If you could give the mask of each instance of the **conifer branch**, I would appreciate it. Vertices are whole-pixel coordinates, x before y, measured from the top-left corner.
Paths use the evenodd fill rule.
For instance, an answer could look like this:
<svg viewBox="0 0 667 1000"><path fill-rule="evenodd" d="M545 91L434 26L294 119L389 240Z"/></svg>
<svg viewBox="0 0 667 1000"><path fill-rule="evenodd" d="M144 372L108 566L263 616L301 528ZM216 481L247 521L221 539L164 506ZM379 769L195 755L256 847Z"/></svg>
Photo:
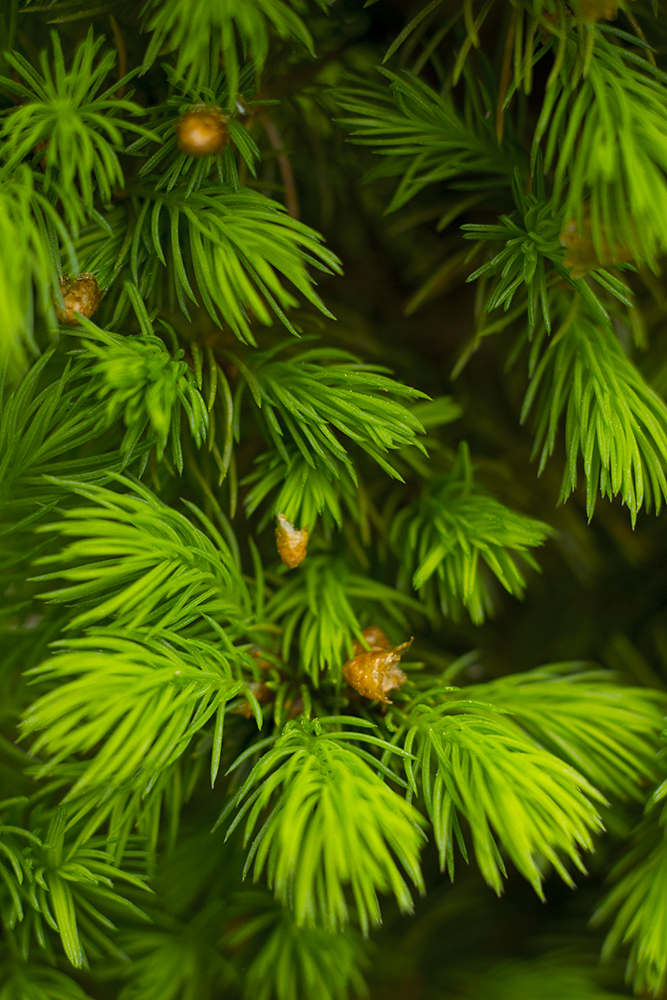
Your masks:
<svg viewBox="0 0 667 1000"><path fill-rule="evenodd" d="M558 501L564 502L577 485L579 455L582 459L586 481L586 505L589 518L593 516L597 493L611 497L619 494L629 510L634 524L639 508L660 510L667 495L665 464L667 457L667 409L664 402L651 388L623 351L615 335L594 320L575 298L566 311L561 300L560 309L561 322L552 339L546 343L544 327L540 328L531 349L531 381L525 397L522 414L525 420L533 410L536 429L534 456L540 455L540 472L555 448L557 430L564 414L567 459Z"/></svg>
<svg viewBox="0 0 667 1000"><path fill-rule="evenodd" d="M415 793L419 778L440 856L441 868L454 872L453 850L455 837L466 859L467 854L458 816L467 820L478 865L487 883L500 895L505 867L498 845L498 840L516 866L543 899L543 874L538 861L546 858L566 883L574 884L561 855L583 871L580 850L593 850L592 836L604 829L594 803L604 803L604 797L579 774L517 731L500 716L488 713L494 706L473 700L466 702L444 702L434 710L420 705L409 718L405 749L418 759L406 758L406 772Z"/></svg>
<svg viewBox="0 0 667 1000"><path fill-rule="evenodd" d="M300 15L308 8L304 0L232 0L223 7L212 5L202 0L149 0L145 7L147 14L147 29L153 32L142 67L145 72L152 64L165 44L178 52L177 71L192 81L205 80L210 67L217 67L221 58L224 62L229 77L231 93L235 93L238 85L239 61L239 47L248 51L249 58L260 70L267 57L269 46L269 25L280 37L297 39L310 53L314 54L312 38ZM317 0L320 6L324 6L323 0Z"/></svg>
<svg viewBox="0 0 667 1000"><path fill-rule="evenodd" d="M5 77L0 78L0 86L21 97L24 103L7 114L0 137L4 140L5 171L10 172L40 143L47 142L46 150L37 154L45 159L45 188L47 193L55 179L67 194L68 221L76 227L93 208L93 178L104 203L108 203L117 185L123 188L124 178L116 152L122 147L122 131L129 131L150 136L150 131L126 117L144 113L135 102L113 96L113 89L98 93L115 60L115 54L108 52L94 65L104 39L93 40L92 29L74 54L71 69L67 72L59 36L55 31L51 35L54 51L53 72L44 53L41 62L42 74L37 73L27 60L15 53L8 54L10 65L25 82L21 84Z"/></svg>
<svg viewBox="0 0 667 1000"><path fill-rule="evenodd" d="M356 913L364 934L381 919L376 891L392 891L402 912L412 912L413 899L395 858L415 886L423 892L423 881L419 865L423 819L403 798L393 793L365 761L355 741L364 739L364 734L320 731L320 722L314 723L289 724L273 748L265 753L219 821L241 804L229 829L230 833L247 814L244 843L249 843L263 809L278 795L269 815L252 842L244 871L253 870L255 880L268 866L268 882L279 900L293 909L298 926L312 926L320 923L332 933L348 923L351 914L342 888L350 884ZM386 745L389 752L400 752L396 748ZM359 844L367 845L360 853Z"/></svg>
<svg viewBox="0 0 667 1000"><path fill-rule="evenodd" d="M612 915L615 921L605 941L602 955L607 959L618 953L622 946L629 946L627 975L636 991L659 995L667 979L667 957L664 950L665 902L664 886L667 875L667 844L662 823L654 814L640 829L632 847L616 866L611 877L618 881L592 918L596 925L606 923Z"/></svg>
<svg viewBox="0 0 667 1000"><path fill-rule="evenodd" d="M65 797L66 802L93 788L103 797L111 790L134 788L149 789L159 774L181 755L196 733L214 717L217 736L213 772L218 770L226 704L244 689L243 681L235 677L228 657L213 645L175 650L166 644L146 639L142 644L122 639L119 634L98 633L87 638L69 640L66 650L32 671L33 678L54 685L51 691L33 702L21 726L24 737L39 732L30 752L38 754L45 749L50 758L38 771L38 777L51 774L61 761L104 744ZM133 690L132 704L128 704L126 690Z"/></svg>
<svg viewBox="0 0 667 1000"><path fill-rule="evenodd" d="M460 616L461 607L465 607L477 625L494 609L493 591L489 581L494 577L512 595L522 597L526 583L522 563L535 569L540 568L528 549L543 544L550 533L548 525L509 510L473 483L471 462L467 447L462 445L451 473L435 479L426 486L422 497L398 512L392 524L391 539L402 564L398 585L411 584L434 616L439 612L455 619Z"/></svg>
<svg viewBox="0 0 667 1000"><path fill-rule="evenodd" d="M75 481L58 481L54 483L92 501L94 505L67 510L64 520L40 527L39 531L56 532L73 539L63 553L42 557L38 565L72 563L76 565L34 578L41 582L63 577L70 586L42 593L43 598L60 602L81 602L85 608L71 621L70 628L86 627L112 617L115 627L134 628L151 624L157 629L178 629L202 615L214 615L217 619L244 623L250 612L250 596L228 544L205 518L204 523L215 540L215 544L185 516L160 501L144 486L117 475L117 482L129 492L117 493L100 486L81 484Z"/></svg>
<svg viewBox="0 0 667 1000"><path fill-rule="evenodd" d="M151 307L159 296L160 266L168 269L168 278L182 312L190 318L188 302L199 304L191 282L192 277L204 306L216 325L226 322L242 342L255 343L248 316L250 311L261 324L270 325L274 314L292 333L296 332L284 311L299 304L294 296L279 280L284 276L304 297L326 315L331 315L313 288L314 281L306 270L307 262L326 273L341 271L336 256L321 246L319 235L302 223L288 217L281 205L250 189L235 190L210 181L201 184L197 191L190 192L180 187L168 192L156 191L148 178L135 186L132 207L118 210L119 219L113 221L114 238L110 241L103 228L88 234L81 265L99 274L101 287L108 288L125 270Z"/></svg>
<svg viewBox="0 0 667 1000"><path fill-rule="evenodd" d="M249 994L261 1000L288 1000L299 995L314 995L326 1000L346 1000L350 990L357 996L362 997L368 995L362 969L369 964L357 934L349 929L332 935L320 927L300 927L288 910L278 907L266 914L266 901L262 900L263 906L255 918L234 935L230 943L237 945L258 934L263 934L263 943L248 973L247 989Z"/></svg>
<svg viewBox="0 0 667 1000"><path fill-rule="evenodd" d="M472 82L466 93L467 103L462 117L457 111L451 98L445 100L420 79L409 74L379 69L390 82L390 89L363 80L363 86L342 90L336 95L341 107L355 115L340 122L352 130L352 141L376 147L376 152L386 158L385 162L373 170L369 178L400 175L401 179L389 206L389 211L400 208L428 184L456 181L457 188L467 187L466 179L482 174L482 179L472 183L475 189L497 188L510 185L513 169L512 162L498 146L492 128L476 115L478 98Z"/></svg>

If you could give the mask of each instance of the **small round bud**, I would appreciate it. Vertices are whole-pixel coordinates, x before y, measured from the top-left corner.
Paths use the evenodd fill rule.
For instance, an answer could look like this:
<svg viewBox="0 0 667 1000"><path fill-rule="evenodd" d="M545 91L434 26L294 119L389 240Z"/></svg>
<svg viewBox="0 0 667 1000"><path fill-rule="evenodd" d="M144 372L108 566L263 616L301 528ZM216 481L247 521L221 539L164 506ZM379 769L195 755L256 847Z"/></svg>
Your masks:
<svg viewBox="0 0 667 1000"><path fill-rule="evenodd" d="M223 152L229 141L229 134L228 123L231 116L222 114L221 109L217 106L198 105L183 114L175 126L180 150L191 157L202 158L208 156L214 156Z"/></svg>
<svg viewBox="0 0 667 1000"><path fill-rule="evenodd" d="M62 309L54 297L56 314L61 323L71 326L77 326L79 315L89 318L96 312L103 294L99 286L95 275L91 273L82 273L76 279L64 275L60 280L60 289L63 300Z"/></svg>

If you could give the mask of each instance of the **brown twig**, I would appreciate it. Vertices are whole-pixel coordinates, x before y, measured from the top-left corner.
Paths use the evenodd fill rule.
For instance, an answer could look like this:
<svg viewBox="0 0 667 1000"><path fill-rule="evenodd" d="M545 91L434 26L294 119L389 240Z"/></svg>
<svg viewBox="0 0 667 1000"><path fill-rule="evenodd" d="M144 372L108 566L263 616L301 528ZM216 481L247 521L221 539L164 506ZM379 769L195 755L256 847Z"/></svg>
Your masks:
<svg viewBox="0 0 667 1000"><path fill-rule="evenodd" d="M117 48L119 61L119 80L123 79L127 72L127 52L123 36L118 24L114 16L110 14L110 20ZM118 98L123 98L125 90L125 85L123 84L118 89L116 93Z"/></svg>
<svg viewBox="0 0 667 1000"><path fill-rule="evenodd" d="M496 117L496 133L499 146L503 137L505 111L504 102L510 83L512 50L514 43L517 13L515 8L513 8L506 39L497 104Z"/></svg>
<svg viewBox="0 0 667 1000"><path fill-rule="evenodd" d="M264 111L259 115L272 147L276 153L276 157L284 185L286 207L289 215L295 219L299 219L299 206L298 195L290 160L285 152L282 139L273 121Z"/></svg>

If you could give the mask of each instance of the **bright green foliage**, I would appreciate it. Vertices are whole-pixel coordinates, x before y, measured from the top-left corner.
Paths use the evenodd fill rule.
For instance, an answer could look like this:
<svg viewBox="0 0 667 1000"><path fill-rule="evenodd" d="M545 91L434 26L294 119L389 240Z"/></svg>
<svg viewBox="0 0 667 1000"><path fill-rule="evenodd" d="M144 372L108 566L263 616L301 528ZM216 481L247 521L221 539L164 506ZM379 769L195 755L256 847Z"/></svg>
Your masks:
<svg viewBox="0 0 667 1000"><path fill-rule="evenodd" d="M35 486L39 484L42 502L63 493L54 482L47 488L44 476L55 471L80 477L79 481L96 475L103 466L108 471L108 456L72 458L72 450L98 436L106 429L102 406L88 406L90 387L83 382L89 366L84 362L66 365L63 374L38 391L40 380L51 359L47 352L30 370L3 407L0 431L3 459L0 465L0 496L7 514L15 504L25 517L27 507L32 515ZM69 461L63 461L65 455L70 455Z"/></svg>
<svg viewBox="0 0 667 1000"><path fill-rule="evenodd" d="M389 206L390 211L401 207L429 183L457 180L457 188L466 187L465 180L479 174L488 175L488 186L508 185L512 175L512 163L498 148L491 126L477 116L479 96L472 85L467 94L468 102L464 116L458 114L451 98L444 100L424 82L408 74L397 74L385 69L379 70L391 83L391 89L363 80L363 88L344 89L338 96L340 106L356 116L341 120L352 132L354 142L375 146L387 160L373 171L372 177L400 175L401 179Z"/></svg>
<svg viewBox="0 0 667 1000"><path fill-rule="evenodd" d="M542 544L550 532L548 525L512 512L474 484L469 454L463 445L451 473L435 479L425 487L422 497L405 507L396 517L392 526L392 540L402 562L402 583L411 582L433 614L438 612L457 618L463 605L475 623L480 624L494 608L493 591L489 583L494 576L507 591L519 597L523 594L526 582L521 562L536 569L538 565L528 549Z"/></svg>
<svg viewBox="0 0 667 1000"><path fill-rule="evenodd" d="M208 1000L213 997L220 979L222 961L217 953L190 939L185 941L178 934L155 931L148 931L133 940L132 956L134 971L132 983L124 988L120 995L124 1000L195 1000Z"/></svg>
<svg viewBox="0 0 667 1000"><path fill-rule="evenodd" d="M75 476L78 483L98 478L103 468L105 475L121 465L116 454L75 457L72 453L77 448L102 435L108 428L103 404L94 404L88 379L90 367L86 361L68 362L60 376L54 378L49 363L55 360L48 351L26 374L11 396L4 403L0 428L0 442L3 458L0 463L0 496L6 517L12 511L19 510L22 516L34 516L34 494L37 487L42 503L62 495L63 489L56 480L47 481L46 476L54 473ZM52 379L40 392L39 387L46 370Z"/></svg>
<svg viewBox="0 0 667 1000"><path fill-rule="evenodd" d="M0 84L25 102L6 116L1 134L7 173L12 171L40 143L48 141L46 149L37 151L37 156L46 160L45 189L49 189L56 167L55 182L69 194L75 192L75 177L80 189L81 205L69 197L65 203L71 223L80 223L93 208L93 178L104 204L108 203L115 188L123 185L123 175L116 152L122 145L122 131L148 134L144 127L120 117L141 114L143 110L133 102L113 96L115 88L99 92L114 62L114 54L109 52L94 66L95 59L104 41L103 37L94 42L91 31L75 53L71 69L67 72L59 36L53 31L54 69L52 73L45 52L41 59L41 75L21 56L10 54L9 63L28 85L19 84L5 77L0 78Z"/></svg>
<svg viewBox="0 0 667 1000"><path fill-rule="evenodd" d="M614 915L614 924L605 942L603 954L606 959L617 953L622 945L629 946L628 975L637 993L659 997L667 980L667 955L664 948L665 930L667 923L667 842L664 833L664 821L658 825L654 816L640 831L635 845L620 862L613 873L616 884L593 917L597 925Z"/></svg>
<svg viewBox="0 0 667 1000"><path fill-rule="evenodd" d="M135 154L159 138L158 149L141 165L139 176L152 175L160 164L166 172L156 179L156 190L163 188L170 191L189 175L187 193L197 189L215 166L219 180L238 188L238 171L232 151L237 149L243 162L252 175L256 176L255 162L260 158L260 150L238 116L255 110L255 105L250 96L253 92L247 66L239 83L240 95L230 94L226 72L219 73L210 87L192 87L177 73L166 67L170 81L180 93L169 98L160 110L160 121L153 124L150 136L141 137L128 147L128 152ZM225 119L231 145L221 156L195 159L177 150L176 124L184 113L201 104L226 108Z"/></svg>
<svg viewBox="0 0 667 1000"><path fill-rule="evenodd" d="M588 48L581 47L579 38L563 36L535 131L531 162L539 195L522 192L525 161L512 162L505 139L499 148L483 109L476 82L466 79L466 116L462 119L427 83L406 73L399 75L383 69L392 84L390 91L371 83L340 94L340 106L357 114L343 123L354 129L353 140L371 145L389 161L370 176L402 175L388 209L397 209L427 185L445 181L453 192L470 188L480 193L447 203L440 226L448 225L463 211L485 200L490 192L510 183L514 171L514 197L525 224L501 215L501 225L473 224L464 227L467 237L506 240L505 250L470 274L469 281L501 273L484 297L484 310L510 306L517 293L522 303L505 319L479 328L477 337L500 331L527 311L528 329L534 329L541 309L546 333L551 332L552 314L562 312L558 302L553 304L547 263L587 300L595 339L605 336L609 307L582 277L572 277L564 263L560 235L573 219L580 238L600 260L589 262L589 269L602 288L630 307L627 285L599 264L619 260L652 258L662 245L665 149L664 134L664 76L649 62L589 28ZM590 514L598 487L603 496L621 493L633 516L642 505L660 507L663 442L654 453L650 438L659 433L655 416L644 430L645 402L634 402L641 377L628 362L621 392L627 415L604 414L605 426L613 419L619 438L619 461L603 427L594 433L574 419L567 437L567 462L560 499L565 500L576 484L576 439L582 430L581 446L587 473ZM552 419L564 404L562 388L549 386ZM478 45L476 34L488 10L485 6L476 29L466 16L469 45ZM554 168L553 193L545 200L542 173ZM563 357L563 385L579 384ZM621 355L609 330L610 365ZM521 40L517 32L514 66L516 87ZM545 32L538 58L542 58L552 45ZM542 162L539 145L548 126L549 132ZM546 456L555 446L554 432L549 431ZM568 15L560 8L549 13L563 20ZM453 263L464 270L466 257ZM425 17L437 4L424 8Z"/></svg>
<svg viewBox="0 0 667 1000"><path fill-rule="evenodd" d="M662 727L666 702L662 694L639 688L624 688L621 693L604 672L584 672L576 669L582 665L557 665L507 677L495 682L479 685L475 690L476 696L511 714L524 730L544 747L567 761L606 795L643 799L642 785L656 779L655 736Z"/></svg>
<svg viewBox="0 0 667 1000"><path fill-rule="evenodd" d="M143 861L144 868L153 868L162 824L167 824L169 850L173 848L179 833L180 813L186 800L189 786L206 772L207 757L194 753L182 755L147 781L137 780L122 787L116 787L112 796L107 795L104 788L97 784L84 783L76 798L71 800L72 818L71 823L80 827L80 837L84 842L101 830L104 845L118 865L136 864L137 856ZM61 764L53 778L47 777L52 786L71 786L84 775L87 765L68 761ZM214 769L218 762L214 752L210 757L211 785L215 779ZM194 744L200 748L202 741L200 737ZM150 717L154 723L156 716Z"/></svg>
<svg viewBox="0 0 667 1000"><path fill-rule="evenodd" d="M39 838L34 834L17 826L4 823L0 826L0 850L2 857L0 861L0 879L3 883L2 900L3 920L11 926L24 917L24 908L22 896L22 888L25 881L30 882L32 875L32 866L29 852L23 853L18 845L22 840L26 846L36 845L41 846ZM4 811L10 806L15 804L17 800L8 800L0 803L0 811Z"/></svg>
<svg viewBox="0 0 667 1000"><path fill-rule="evenodd" d="M487 312L502 306L508 311L518 290L525 291L529 331L534 330L540 308L547 333L551 333L551 317L547 277L551 284L556 275L568 282L586 299L603 320L608 319L603 305L584 278L573 278L564 262L564 251L559 238L563 222L558 216L556 204L542 202L533 196L523 194L515 184L515 198L522 216L521 224L506 216L500 216L500 225L468 225L461 227L469 238L488 240L505 240L505 247L492 260L473 272L466 280L471 281L493 274L499 274L499 278L485 305ZM605 269L596 269L592 276L619 301L631 306L627 286ZM557 273L552 275L550 268Z"/></svg>
<svg viewBox="0 0 667 1000"><path fill-rule="evenodd" d="M664 172L667 165L667 141L665 84L667 77L648 62L599 35L583 79L578 79L574 69L579 54L572 42L567 47L559 79L547 91L533 141L533 157L543 134L547 133L545 148L545 169L549 169L557 156L554 178L555 190L562 193L564 218L574 218L580 226L584 218L584 197L590 210L590 231L598 256L613 255L628 247L636 258L650 258L665 249L665 233L667 222L667 183Z"/></svg>
<svg viewBox="0 0 667 1000"><path fill-rule="evenodd" d="M36 906L33 916L37 938L42 937L41 918L58 932L66 955L74 967L88 965L87 950L92 954L107 953L116 957L118 949L105 932L114 926L104 911L118 909L139 917L144 914L132 903L114 891L115 880L138 888L146 888L141 879L113 865L111 856L92 840L85 846L65 845L65 813L63 809L56 814L47 831L41 857L35 859Z"/></svg>
<svg viewBox="0 0 667 1000"><path fill-rule="evenodd" d="M289 724L271 749L264 754L224 813L241 804L229 833L246 817L244 844L249 844L263 809L271 803L271 812L251 843L246 865L256 879L268 868L268 883L279 901L292 907L298 927L320 924L333 933L350 920L350 908L343 889L349 884L358 921L364 934L381 920L377 891L394 893L401 912L413 912L413 898L400 868L421 892L424 887L419 864L423 819L415 809L388 787L373 769L382 766L357 741L404 755L402 751L365 732L322 732L320 725L340 721L335 718ZM361 720L341 716L340 722L361 725Z"/></svg>
<svg viewBox="0 0 667 1000"><path fill-rule="evenodd" d="M257 468L244 479L244 485L253 485L253 489L246 494L245 505L249 517L276 488L280 490L268 509L271 514L283 513L291 523L314 528L319 514L325 514L325 523L335 522L338 527L342 526L341 498L355 515L359 515L351 471L333 456L327 456L327 463L313 464L312 452L308 454L310 461L295 447L286 446L281 442L281 452L286 452L287 457L274 451L265 452L256 459ZM338 439L332 438L338 448Z"/></svg>
<svg viewBox="0 0 667 1000"><path fill-rule="evenodd" d="M310 433L298 440L299 446L284 440L295 426L291 413L298 405L291 388L298 386L302 356L282 367L281 375L287 391L277 393L280 404L277 408L289 432L281 434L281 421L270 416L263 426L265 436L276 448L257 457L255 469L243 482L253 487L245 496L247 514L251 515L276 488L280 490L267 508L267 515L281 512L293 523L313 528L321 513L327 530L334 524L342 528L344 510L365 530L366 522L363 501L354 488L360 485L358 470L334 430L342 432L369 454L394 478L402 478L396 467L377 453L400 447L400 460L414 465L416 456L405 448L413 447L424 453L421 435L415 438L415 432L448 423L460 416L460 411L449 397L413 405L410 410L373 392L385 388L388 394L403 396L420 396L414 390L381 376L365 377L370 366L341 365L314 372L319 384L308 386L302 381L303 414L312 418L313 403L320 399L322 410ZM329 406L328 399L334 379L356 384L354 394L338 391L345 404L345 420ZM263 392L260 378L255 389L255 400ZM320 380L330 382L325 396ZM378 438L380 427L392 436ZM268 408L263 394L262 404L265 414ZM309 447L312 437L316 438L313 446Z"/></svg>
<svg viewBox="0 0 667 1000"><path fill-rule="evenodd" d="M604 829L593 802L605 800L579 773L517 731L513 725L493 712L493 705L475 701L444 702L438 708L418 705L408 718L409 729L404 748L417 757L416 763L406 758L406 771L414 792L419 778L439 851L441 867L454 872L453 850L455 837L466 857L459 817L467 819L477 862L486 881L499 894L502 890L501 876L506 874L499 844L542 898L543 860L548 861L568 884L575 885L560 855L583 871L580 852L593 850L592 835Z"/></svg>
<svg viewBox="0 0 667 1000"><path fill-rule="evenodd" d="M560 303L560 321L550 341L545 340L544 328L539 329L530 355L531 380L523 405L523 420L532 414L536 429L534 455L540 455L540 472L555 448L557 433L564 413L567 462L563 475L559 501L564 502L577 486L579 458L583 458L588 514L592 518L598 491L609 498L620 494L634 521L640 508L660 510L667 493L665 466L667 459L667 406L628 358L613 334L593 319L576 298L565 313L565 302Z"/></svg>
<svg viewBox="0 0 667 1000"><path fill-rule="evenodd" d="M37 349L34 339L35 307L52 321L56 321L50 296L57 272L58 256L56 250L59 243L70 253L70 261L74 254L72 242L60 217L49 200L42 194L43 182L24 163L13 172L6 172L0 190L0 241L6 251L0 258L0 364L14 373L24 370L29 353L35 353Z"/></svg>
<svg viewBox="0 0 667 1000"><path fill-rule="evenodd" d="M237 190L209 181L190 194L180 186L170 192L155 191L147 180L135 186L136 200L114 225L114 241L100 226L87 237L81 253L82 266L99 274L102 287L108 286L127 267L142 296L150 302L157 288L161 265L168 268L178 302L185 316L189 315L188 301L199 304L186 268L193 269L201 301L216 325L225 321L242 341L254 343L248 316L249 310L264 325L271 325L273 312L292 332L296 332L283 312L297 304L296 298L280 283L281 274L326 315L330 314L314 290L305 266L306 260L327 273L341 270L336 256L321 246L319 236L310 228L288 217L279 204L250 189ZM170 248L165 256L164 243Z"/></svg>
<svg viewBox="0 0 667 1000"><path fill-rule="evenodd" d="M231 94L236 92L239 72L239 46L247 53L247 57L260 69L267 56L269 45L269 26L285 39L291 37L301 42L312 54L313 44L309 31L299 15L307 8L304 0L226 0L225 4L206 0L149 0L144 9L149 12L148 28L154 32L143 65L144 70L150 66L165 44L178 53L177 71L193 80L206 79L210 67L217 68L221 57L227 69Z"/></svg>
<svg viewBox="0 0 667 1000"><path fill-rule="evenodd" d="M363 364L349 353L327 349L312 349L286 362L272 360L270 355L255 355L251 366L241 368L250 390L266 421L267 437L289 465L289 459L283 441L287 433L305 460L313 467L320 461L337 479L341 463L354 478L354 467L334 430L346 436L366 452L390 475L400 478L390 463L385 460L382 453L408 445L421 446L416 434L423 430L419 421L406 407L384 395L389 394L405 398L424 398L425 394L387 378L382 367Z"/></svg>
<svg viewBox="0 0 667 1000"><path fill-rule="evenodd" d="M349 656L354 638L361 636L362 619L374 621L393 620L405 632L409 626L404 609L421 610L419 604L399 591L364 575L352 573L342 560L323 555L309 557L305 570L281 587L267 604L265 615L282 626L282 655L288 659L293 639L297 636L300 665L316 684L325 672L340 682L342 664Z"/></svg>
<svg viewBox="0 0 667 1000"><path fill-rule="evenodd" d="M90 995L68 976L54 968L31 961L30 963L17 959L9 959L5 961L0 959L0 1000L91 1000Z"/></svg>
<svg viewBox="0 0 667 1000"><path fill-rule="evenodd" d="M144 920L143 912L128 899L114 891L117 883L143 890L147 889L144 879L115 867L111 855L102 849L103 843L91 839L83 846L66 838L66 809L60 808L54 815L41 840L34 832L10 827L15 836L21 836L30 843L29 864L24 863L22 876L14 890L14 914L7 923L10 928L19 920L20 949L25 960L35 944L45 948L51 929L59 936L66 956L74 967L86 966L90 956L109 955L118 957L118 949L107 932L115 929L109 914L125 913ZM15 855L13 864L18 865Z"/></svg>
<svg viewBox="0 0 667 1000"><path fill-rule="evenodd" d="M148 426L157 437L157 458L161 459L168 441L173 420L177 428L172 434L174 464L182 473L183 459L180 444L180 425L181 407L185 412L190 431L198 447L208 431L208 413L206 405L197 387L195 377L183 359L183 350L173 359L158 336L127 338L96 329L93 337L86 341L86 347L97 360L91 371L102 379L97 395L106 401L107 419L111 425L121 416L127 428L120 451L129 458Z"/></svg>
<svg viewBox="0 0 667 1000"><path fill-rule="evenodd" d="M132 959L131 967L127 971L129 981L120 992L121 1000L212 1000L217 996L220 986L229 979L229 964L209 939L207 923L220 915L207 907L191 925L187 927L172 918L168 927L147 927L132 935L126 946Z"/></svg>
<svg viewBox="0 0 667 1000"><path fill-rule="evenodd" d="M218 769L226 703L243 690L243 682L234 677L228 658L214 644L197 644L178 651L165 642L133 642L113 634L100 634L68 642L71 651L60 653L32 672L36 679L57 686L34 702L21 727L25 736L43 730L31 746L35 755L46 749L50 759L40 772L50 774L59 762L79 753L87 753L104 743L68 795L72 799L93 786L106 794L109 788L150 787L160 773L171 765L183 752L194 736L213 717L216 721L216 738L212 770ZM132 701L128 701L127 690L133 691Z"/></svg>
<svg viewBox="0 0 667 1000"><path fill-rule="evenodd" d="M249 597L229 547L210 523L205 524L215 537L215 544L185 516L160 502L147 488L118 477L128 492L120 495L97 485L88 487L75 482L69 484L72 491L98 504L94 506L67 510L67 519L41 528L81 540L71 542L64 553L41 559L42 564L64 559L80 565L37 577L41 581L64 577L72 585L41 595L50 600L94 602L93 607L81 612L71 623L72 628L94 624L113 616L114 626L133 628L140 624L153 623L156 630L180 627L201 615L214 615L220 620L249 612Z"/></svg>

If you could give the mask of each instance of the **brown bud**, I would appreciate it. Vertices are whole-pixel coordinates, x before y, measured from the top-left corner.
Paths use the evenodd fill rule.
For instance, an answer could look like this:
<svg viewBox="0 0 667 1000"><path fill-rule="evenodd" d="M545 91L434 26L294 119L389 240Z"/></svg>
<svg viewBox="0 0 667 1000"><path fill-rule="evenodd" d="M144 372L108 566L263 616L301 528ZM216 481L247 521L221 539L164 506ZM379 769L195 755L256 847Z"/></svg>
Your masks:
<svg viewBox="0 0 667 1000"><path fill-rule="evenodd" d="M616 18L619 5L619 0L577 0L574 4L577 13L581 20L590 24L595 24L600 19L611 20Z"/></svg>
<svg viewBox="0 0 667 1000"><path fill-rule="evenodd" d="M264 682L257 682L248 684L248 688L254 695L260 705L265 704L273 698L273 693ZM233 713L242 715L249 720L254 715L252 705L247 701L243 701L237 708L233 709Z"/></svg>
<svg viewBox="0 0 667 1000"><path fill-rule="evenodd" d="M254 644L249 650L250 655L254 660L259 670L264 671L271 669L273 665L270 661L265 658L264 650Z"/></svg>
<svg viewBox="0 0 667 1000"><path fill-rule="evenodd" d="M184 113L174 127L177 133L179 147L181 151L192 157L200 158L217 155L223 152L229 141L229 134L228 123L231 116L222 114L221 109L217 106L209 106L201 104L196 106Z"/></svg>
<svg viewBox="0 0 667 1000"><path fill-rule="evenodd" d="M391 650L392 648L390 641L382 630L377 626L370 626L362 631L362 635L370 650ZM357 638L353 643L353 657L368 651Z"/></svg>
<svg viewBox="0 0 667 1000"><path fill-rule="evenodd" d="M564 258L564 265L570 269L571 278L576 279L584 276L588 273L601 267L633 260L633 254L630 249L621 245L616 245L612 251L603 231L601 239L600 254L596 250L593 241L590 213L585 211L579 225L573 218L568 222L559 237L561 245L568 250Z"/></svg>
<svg viewBox="0 0 667 1000"><path fill-rule="evenodd" d="M281 559L290 569L298 566L306 558L309 535L309 530L307 526L301 530L296 529L282 514L277 514L276 535L277 549Z"/></svg>
<svg viewBox="0 0 667 1000"><path fill-rule="evenodd" d="M60 280L60 289L63 300L63 307L61 308L54 297L54 301L56 308L56 314L61 323L71 326L77 326L79 315L89 318L96 312L103 294L99 286L95 275L91 273L82 273L76 279L64 275Z"/></svg>
<svg viewBox="0 0 667 1000"><path fill-rule="evenodd" d="M407 678L405 673L396 665L401 659L402 651L410 646L411 640L395 648L375 648L355 656L343 665L343 674L347 682L364 697L382 702L384 704L392 704L386 693L392 690L400 688ZM376 630L383 636L381 630Z"/></svg>
<svg viewBox="0 0 667 1000"><path fill-rule="evenodd" d="M37 143L33 149L33 153L37 154L41 152L45 152L48 148L49 144L49 139L44 139ZM39 160L39 165L42 170L46 170L46 164L47 166L46 155Z"/></svg>

